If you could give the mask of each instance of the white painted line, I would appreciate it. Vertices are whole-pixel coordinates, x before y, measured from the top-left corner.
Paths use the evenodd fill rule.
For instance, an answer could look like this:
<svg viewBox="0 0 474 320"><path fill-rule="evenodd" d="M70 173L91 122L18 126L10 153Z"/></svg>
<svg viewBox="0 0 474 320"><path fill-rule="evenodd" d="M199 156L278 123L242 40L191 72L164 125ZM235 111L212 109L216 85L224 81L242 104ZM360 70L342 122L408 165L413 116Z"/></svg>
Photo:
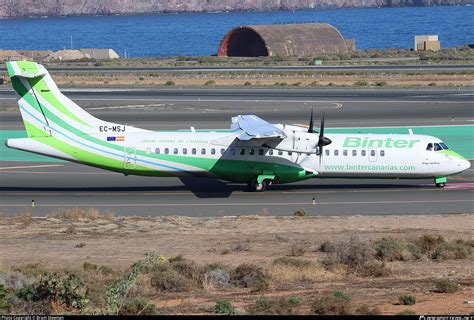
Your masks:
<svg viewBox="0 0 474 320"><path fill-rule="evenodd" d="M8 167L0 167L0 170L19 169L36 168L56 167L60 167L65 165L59 164L52 164L50 165L40 165L26 166ZM30 173L32 172L24 171Z"/></svg>

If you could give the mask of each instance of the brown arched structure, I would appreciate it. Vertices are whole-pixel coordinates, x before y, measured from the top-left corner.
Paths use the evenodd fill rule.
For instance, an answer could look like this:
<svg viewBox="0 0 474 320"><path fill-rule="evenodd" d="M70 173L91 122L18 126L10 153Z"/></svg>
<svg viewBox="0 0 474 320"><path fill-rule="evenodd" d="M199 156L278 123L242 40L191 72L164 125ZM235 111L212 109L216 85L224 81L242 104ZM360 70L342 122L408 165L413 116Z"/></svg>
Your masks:
<svg viewBox="0 0 474 320"><path fill-rule="evenodd" d="M354 49L354 43L343 38L340 32L334 27L325 23L311 23L309 24L290 24L268 25L242 26L231 30L225 35L220 44L218 51L218 56L243 56L247 57L266 56L306 56L319 54L342 53L346 54L350 52Z"/></svg>

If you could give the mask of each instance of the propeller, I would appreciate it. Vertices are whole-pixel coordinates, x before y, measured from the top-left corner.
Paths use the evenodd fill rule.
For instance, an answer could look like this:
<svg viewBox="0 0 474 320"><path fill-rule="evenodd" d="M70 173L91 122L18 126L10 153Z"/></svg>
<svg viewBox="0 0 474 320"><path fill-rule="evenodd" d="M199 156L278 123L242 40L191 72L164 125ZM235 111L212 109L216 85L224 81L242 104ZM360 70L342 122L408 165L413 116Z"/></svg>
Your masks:
<svg viewBox="0 0 474 320"><path fill-rule="evenodd" d="M332 142L330 139L324 136L325 118L324 113L321 122L321 124L319 136L317 147L318 148L320 167L321 165L321 163L323 154L323 150L324 146L331 144ZM311 116L311 120L310 125L312 122L312 118Z"/></svg>
<svg viewBox="0 0 474 320"><path fill-rule="evenodd" d="M308 133L314 133L313 117L313 108L311 108L311 114L310 121L308 129Z"/></svg>

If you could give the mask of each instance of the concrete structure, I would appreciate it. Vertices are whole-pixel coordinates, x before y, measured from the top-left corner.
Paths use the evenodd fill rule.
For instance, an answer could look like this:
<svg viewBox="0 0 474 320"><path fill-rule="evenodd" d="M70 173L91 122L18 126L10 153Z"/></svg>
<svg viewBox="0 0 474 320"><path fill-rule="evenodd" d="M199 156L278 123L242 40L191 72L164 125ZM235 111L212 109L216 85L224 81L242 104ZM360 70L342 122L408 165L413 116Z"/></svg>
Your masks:
<svg viewBox="0 0 474 320"><path fill-rule="evenodd" d="M217 56L246 56L250 57L261 56L308 56L324 54L332 54L336 53L347 54L355 49L355 40L346 40L336 28L326 23L310 23L308 24L289 24L267 25L241 26L230 31L225 35L220 44Z"/></svg>
<svg viewBox="0 0 474 320"><path fill-rule="evenodd" d="M437 51L441 48L440 43L438 39L438 35L422 35L418 36L415 36L414 41L414 51L426 51L430 50L433 51Z"/></svg>
<svg viewBox="0 0 474 320"><path fill-rule="evenodd" d="M106 48L102 49L96 48L84 48L79 50L85 54L90 56L90 58L98 60L99 60L117 59L121 57L112 49Z"/></svg>

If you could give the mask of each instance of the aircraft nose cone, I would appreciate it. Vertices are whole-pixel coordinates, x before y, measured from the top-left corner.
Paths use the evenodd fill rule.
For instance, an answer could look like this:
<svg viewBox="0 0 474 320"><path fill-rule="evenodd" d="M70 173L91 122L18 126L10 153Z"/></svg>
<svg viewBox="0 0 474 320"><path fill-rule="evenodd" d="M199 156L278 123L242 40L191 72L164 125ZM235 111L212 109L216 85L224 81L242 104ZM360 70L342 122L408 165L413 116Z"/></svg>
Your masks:
<svg viewBox="0 0 474 320"><path fill-rule="evenodd" d="M471 166L471 165L470 161L466 160L464 160L462 165L463 171L464 171L470 168Z"/></svg>

